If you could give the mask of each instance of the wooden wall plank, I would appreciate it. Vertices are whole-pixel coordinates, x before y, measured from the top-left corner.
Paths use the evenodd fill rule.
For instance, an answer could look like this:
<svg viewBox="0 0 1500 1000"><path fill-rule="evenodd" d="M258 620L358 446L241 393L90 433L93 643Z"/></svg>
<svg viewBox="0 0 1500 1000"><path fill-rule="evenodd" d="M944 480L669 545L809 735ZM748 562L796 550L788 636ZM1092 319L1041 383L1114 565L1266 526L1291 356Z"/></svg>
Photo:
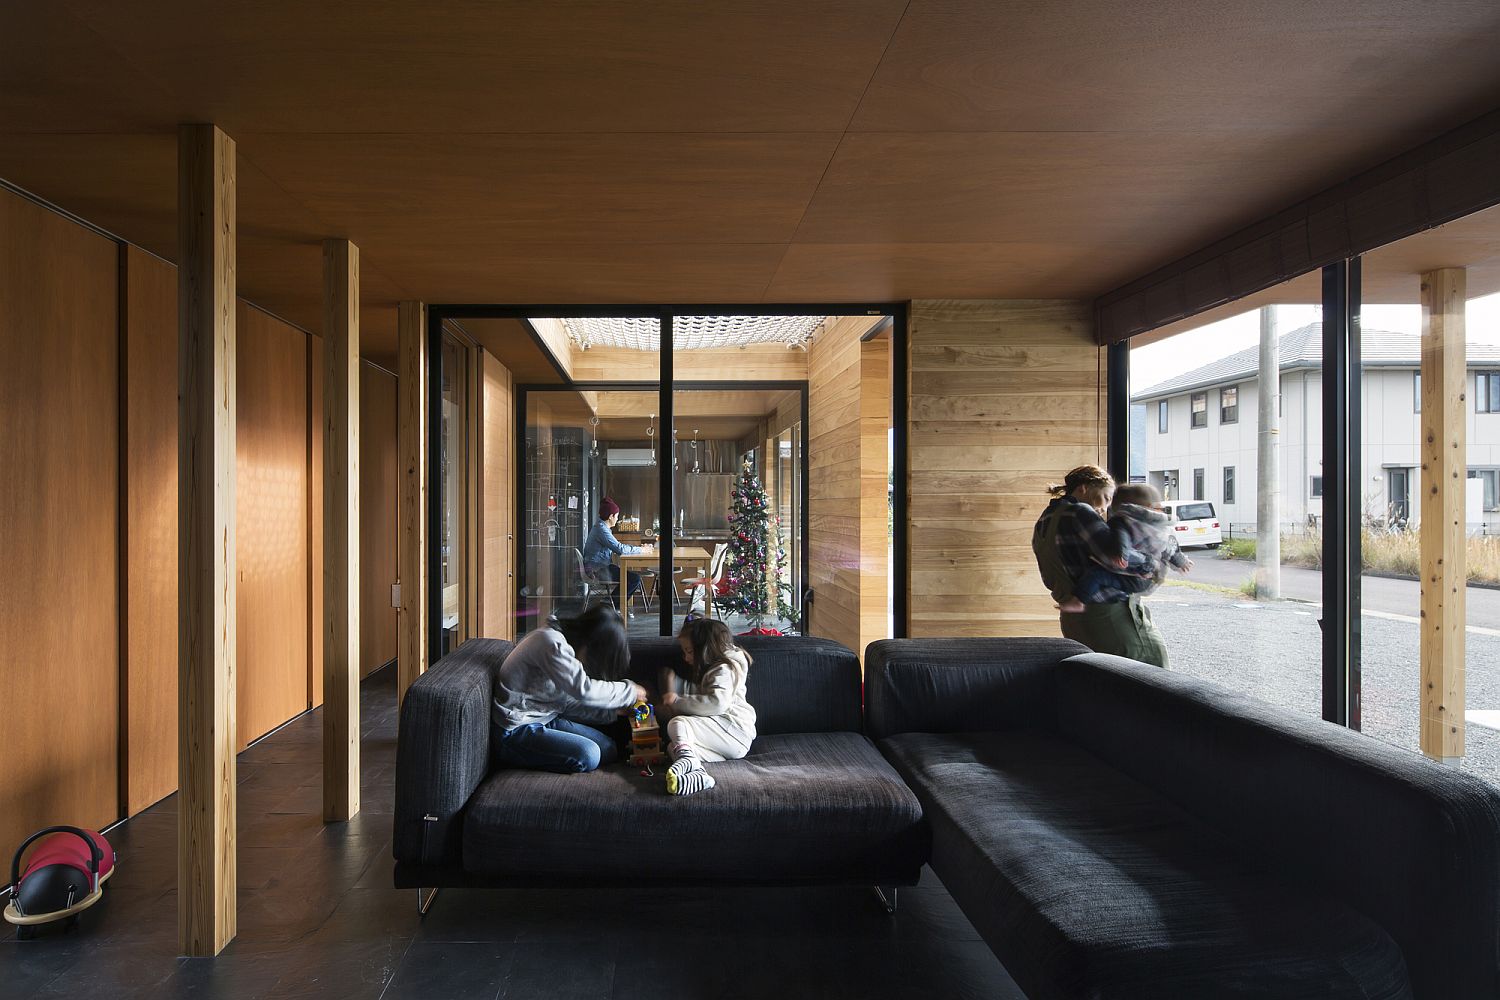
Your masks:
<svg viewBox="0 0 1500 1000"><path fill-rule="evenodd" d="M236 560L235 476L236 356L236 159L234 142L213 125L183 125L178 131L179 399L179 845L178 894L180 946L188 956L216 956L236 934L236 714L235 710Z"/></svg>
<svg viewBox="0 0 1500 1000"><path fill-rule="evenodd" d="M361 366L359 453L360 457L360 672L363 677L396 658L396 611L391 602L391 587L396 581L396 504L397 482L396 443L396 380L392 374L365 361Z"/></svg>
<svg viewBox="0 0 1500 1000"><path fill-rule="evenodd" d="M241 301L237 310L236 525L237 607L236 663L237 751L307 708L309 617L307 547L307 356L306 334Z"/></svg>
<svg viewBox="0 0 1500 1000"><path fill-rule="evenodd" d="M1457 762L1465 752L1465 675L1467 570L1466 507L1466 271L1462 268L1445 268L1422 274L1420 290L1422 315L1421 348L1421 520L1420 749L1437 760Z"/></svg>
<svg viewBox="0 0 1500 1000"><path fill-rule="evenodd" d="M1090 307L1085 302L926 300L912 303L910 325L911 396L908 419L909 481L910 634L914 636L971 635L1058 635L1057 613L1040 582L1029 543L1031 526L1046 503L1045 486L1072 466L1104 460L1104 371L1102 351L1095 345Z"/></svg>
<svg viewBox="0 0 1500 1000"><path fill-rule="evenodd" d="M696 350L675 352L673 358L674 378L684 381L802 381L808 378L809 352L789 349L783 345L755 345L735 350ZM572 350L573 379L578 381L658 380L660 356L657 352L595 347L581 352L575 346Z"/></svg>
<svg viewBox="0 0 1500 1000"><path fill-rule="evenodd" d="M482 352L482 416L481 420L483 501L480 512L482 599L478 635L513 640L516 606L514 583L515 460L514 393L511 373L488 352Z"/></svg>
<svg viewBox="0 0 1500 1000"><path fill-rule="evenodd" d="M427 537L426 520L427 498L427 384L428 372L426 310L421 302L403 301L398 307L398 368L397 372L398 436L398 577L399 581L397 691L400 699L412 682L425 671L427 664Z"/></svg>
<svg viewBox="0 0 1500 1000"><path fill-rule="evenodd" d="M866 522L863 451L875 446L863 418L867 409L873 421L881 399L879 386L863 387L865 368L860 337L879 321L876 317L838 317L814 342L808 356L809 398L808 437L810 584L815 592L811 632L842 642L862 656L868 642L886 635L884 591L864 568L867 556L874 574L885 565L886 518L882 508L877 522ZM885 374L885 407L889 406L889 383ZM882 435L878 448L883 459L887 447Z"/></svg>
<svg viewBox="0 0 1500 1000"><path fill-rule="evenodd" d="M360 617L359 392L359 249L348 240L331 239L324 242L323 405L323 576L324 603L323 814L325 821L346 821L360 810L359 697Z"/></svg>
<svg viewBox="0 0 1500 1000"><path fill-rule="evenodd" d="M123 246L124 274L122 285L125 438L124 467L125 538L124 583L126 602L123 724L125 812L131 816L177 790L178 566L178 434L177 277L175 267L129 244Z"/></svg>
<svg viewBox="0 0 1500 1000"><path fill-rule="evenodd" d="M0 558L6 578L0 605L0 742L0 843L14 846L37 828L58 822L97 827L118 819L119 622L117 473L119 464L117 245L20 197L0 190L0 302L5 306L0 331Z"/></svg>

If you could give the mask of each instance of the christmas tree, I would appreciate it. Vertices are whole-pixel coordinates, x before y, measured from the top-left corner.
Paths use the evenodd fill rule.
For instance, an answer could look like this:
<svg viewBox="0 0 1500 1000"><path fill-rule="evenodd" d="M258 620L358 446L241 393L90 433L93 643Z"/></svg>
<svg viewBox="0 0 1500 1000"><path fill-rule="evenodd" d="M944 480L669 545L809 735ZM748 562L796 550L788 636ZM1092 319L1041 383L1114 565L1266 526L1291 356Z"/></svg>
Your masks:
<svg viewBox="0 0 1500 1000"><path fill-rule="evenodd" d="M785 554L779 517L773 513L771 500L755 473L748 460L732 493L728 518L730 527L729 550L723 575L729 591L716 602L728 612L744 615L753 627L761 627L767 618L793 619L794 611L788 600L790 585L784 581Z"/></svg>

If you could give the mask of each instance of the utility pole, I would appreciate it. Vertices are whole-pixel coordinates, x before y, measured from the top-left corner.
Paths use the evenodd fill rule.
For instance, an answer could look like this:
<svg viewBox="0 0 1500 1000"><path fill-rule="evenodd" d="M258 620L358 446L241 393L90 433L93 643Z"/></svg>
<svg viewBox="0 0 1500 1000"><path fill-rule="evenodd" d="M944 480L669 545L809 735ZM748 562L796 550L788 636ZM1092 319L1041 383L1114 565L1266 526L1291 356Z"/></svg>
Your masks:
<svg viewBox="0 0 1500 1000"><path fill-rule="evenodd" d="M1275 305L1261 307L1260 320L1258 393L1257 501L1256 596L1262 599L1278 599L1280 595L1279 385L1279 357Z"/></svg>

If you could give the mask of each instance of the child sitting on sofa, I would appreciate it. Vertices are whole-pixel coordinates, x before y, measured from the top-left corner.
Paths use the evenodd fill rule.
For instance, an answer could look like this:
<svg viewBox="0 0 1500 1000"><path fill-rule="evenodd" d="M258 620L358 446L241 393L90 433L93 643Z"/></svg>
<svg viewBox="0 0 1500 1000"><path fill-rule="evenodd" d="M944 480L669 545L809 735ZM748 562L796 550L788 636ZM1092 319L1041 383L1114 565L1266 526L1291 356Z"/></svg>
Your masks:
<svg viewBox="0 0 1500 1000"><path fill-rule="evenodd" d="M614 741L587 722L605 723L647 695L644 686L623 678L629 663L628 639L621 617L611 607L595 606L577 617L526 635L504 659L495 678L491 711L492 745L501 764L560 773L583 773L612 762L618 753Z"/></svg>
<svg viewBox="0 0 1500 1000"><path fill-rule="evenodd" d="M702 763L744 758L756 735L756 712L746 699L746 686L751 657L736 644L724 622L700 617L685 622L678 637L689 675L685 680L669 667L661 670L662 711L668 718L669 755L674 759L665 776L669 794L686 795L714 787L715 782Z"/></svg>
<svg viewBox="0 0 1500 1000"><path fill-rule="evenodd" d="M1168 565L1186 573L1193 565L1181 551L1168 525L1170 517L1160 510L1161 496L1150 484L1132 483L1118 486L1109 510L1108 525L1122 544L1124 560L1114 566L1094 565L1080 580L1072 597L1058 604L1063 613L1081 613L1087 604L1105 604L1121 601L1133 594L1143 594L1154 590L1165 580Z"/></svg>

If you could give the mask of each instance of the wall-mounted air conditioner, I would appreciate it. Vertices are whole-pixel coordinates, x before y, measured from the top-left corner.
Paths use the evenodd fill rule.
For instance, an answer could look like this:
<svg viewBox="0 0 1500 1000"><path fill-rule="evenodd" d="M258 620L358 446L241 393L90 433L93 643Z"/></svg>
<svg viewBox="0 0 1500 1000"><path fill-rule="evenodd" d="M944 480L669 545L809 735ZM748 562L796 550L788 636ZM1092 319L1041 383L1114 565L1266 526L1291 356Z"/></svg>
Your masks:
<svg viewBox="0 0 1500 1000"><path fill-rule="evenodd" d="M650 465L653 454L652 448L620 448L612 447L607 449L606 462L609 467L642 467Z"/></svg>

